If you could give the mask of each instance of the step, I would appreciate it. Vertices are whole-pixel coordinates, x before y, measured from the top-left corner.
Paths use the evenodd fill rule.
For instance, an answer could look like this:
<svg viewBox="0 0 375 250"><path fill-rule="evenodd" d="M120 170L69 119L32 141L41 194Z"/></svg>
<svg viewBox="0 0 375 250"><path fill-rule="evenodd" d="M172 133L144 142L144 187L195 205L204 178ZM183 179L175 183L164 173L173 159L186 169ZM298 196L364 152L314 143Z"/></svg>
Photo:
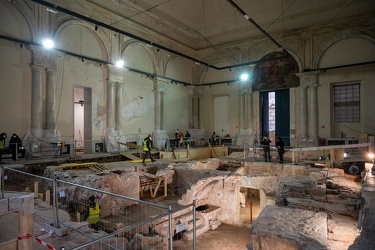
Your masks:
<svg viewBox="0 0 375 250"><path fill-rule="evenodd" d="M207 231L208 231L205 226L206 225L201 225L196 227L196 236L198 236L206 232ZM187 231L183 234L183 238L186 240L192 240L193 238L193 231L192 229Z"/></svg>

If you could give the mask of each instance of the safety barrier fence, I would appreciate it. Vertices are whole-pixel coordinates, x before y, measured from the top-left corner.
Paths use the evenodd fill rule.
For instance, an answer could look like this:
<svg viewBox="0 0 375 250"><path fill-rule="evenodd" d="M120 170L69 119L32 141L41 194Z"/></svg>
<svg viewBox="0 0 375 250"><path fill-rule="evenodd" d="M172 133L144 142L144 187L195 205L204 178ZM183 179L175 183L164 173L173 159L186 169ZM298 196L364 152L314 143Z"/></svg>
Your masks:
<svg viewBox="0 0 375 250"><path fill-rule="evenodd" d="M13 168L2 166L1 171L1 199L22 195L26 193L35 193L34 205L35 209L33 227L34 249L44 249L48 245L48 249L142 249L146 250L157 249L195 249L196 243L196 225L195 202L186 206L160 204L136 199L58 179L54 179L26 172L37 172L38 171L24 168ZM87 219L89 212L89 204L91 195L100 206L100 221L96 224L88 224ZM179 243L184 233L189 230L192 234L192 239L189 243L190 248L186 248L186 244ZM88 175L85 183L94 184ZM181 220L187 222L181 224ZM17 228L16 222L13 227ZM17 231L14 236L17 238ZM42 244L44 248L40 248Z"/></svg>
<svg viewBox="0 0 375 250"><path fill-rule="evenodd" d="M243 144L242 146L238 146L238 148L237 148L239 152L242 152L244 161L264 161L265 158L264 155L263 145L259 144ZM270 145L270 147L271 161L275 161L275 162L279 161L278 149L276 146ZM284 146L284 151L283 156L284 154L284 160L286 160L287 155L289 151L290 151L292 147L288 146Z"/></svg>
<svg viewBox="0 0 375 250"><path fill-rule="evenodd" d="M372 161L368 155L371 152L370 143L362 143L360 144L339 145L307 147L301 146L296 147L288 146L284 146L283 156L284 162L301 163L318 163L325 164L334 161L346 162L367 161ZM245 144L237 149L243 153L244 160L253 161L265 161L263 145L259 144ZM272 159L272 162L276 162L280 160L277 146L270 145L270 151Z"/></svg>

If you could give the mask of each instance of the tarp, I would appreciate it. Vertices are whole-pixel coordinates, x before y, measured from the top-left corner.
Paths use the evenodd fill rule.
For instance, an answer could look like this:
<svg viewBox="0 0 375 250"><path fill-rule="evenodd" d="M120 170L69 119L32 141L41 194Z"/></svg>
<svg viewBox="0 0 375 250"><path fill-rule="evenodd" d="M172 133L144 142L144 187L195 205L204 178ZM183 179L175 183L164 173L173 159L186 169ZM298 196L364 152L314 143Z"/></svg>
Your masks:
<svg viewBox="0 0 375 250"><path fill-rule="evenodd" d="M239 130L236 141L236 146L246 146L253 145L256 138L255 132L251 129L239 129Z"/></svg>
<svg viewBox="0 0 375 250"><path fill-rule="evenodd" d="M30 129L26 134L22 141L26 151L31 157L50 156L55 156L61 154L61 136L59 132L55 129Z"/></svg>
<svg viewBox="0 0 375 250"><path fill-rule="evenodd" d="M107 152L114 153L118 152L118 142L125 143L127 142L126 136L123 130L116 130L113 128L106 128L105 133L105 140L106 148ZM123 145L120 145L120 152L126 151L127 150L127 146Z"/></svg>

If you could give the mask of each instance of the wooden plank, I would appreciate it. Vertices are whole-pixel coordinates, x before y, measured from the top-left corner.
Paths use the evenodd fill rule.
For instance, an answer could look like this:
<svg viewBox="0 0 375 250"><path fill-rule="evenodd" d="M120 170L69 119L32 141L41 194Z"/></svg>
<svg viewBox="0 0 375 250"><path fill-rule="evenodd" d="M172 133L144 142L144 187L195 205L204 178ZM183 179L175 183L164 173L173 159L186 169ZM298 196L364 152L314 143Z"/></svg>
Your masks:
<svg viewBox="0 0 375 250"><path fill-rule="evenodd" d="M98 173L100 173L104 171L108 170L110 169L101 164L97 164L95 165L89 165L89 168L95 172Z"/></svg>
<svg viewBox="0 0 375 250"><path fill-rule="evenodd" d="M143 150L143 147L133 143L129 142L128 142L124 144L130 148L133 148Z"/></svg>
<svg viewBox="0 0 375 250"><path fill-rule="evenodd" d="M142 163L143 160L139 158L140 159L134 160L129 161L129 162L134 163ZM146 159L145 162L151 162L151 160L150 159Z"/></svg>
<svg viewBox="0 0 375 250"><path fill-rule="evenodd" d="M127 158L128 158L132 160L139 160L140 158L135 156L128 152L121 152L120 154Z"/></svg>
<svg viewBox="0 0 375 250"><path fill-rule="evenodd" d="M45 200L47 204L51 205L50 196L50 190L46 190L46 195Z"/></svg>
<svg viewBox="0 0 375 250"><path fill-rule="evenodd" d="M75 163L61 164L57 167L65 169L70 168L82 168L80 167L84 168L86 167L86 168L90 166L91 165L96 165L100 163L97 162L89 162L85 163Z"/></svg>

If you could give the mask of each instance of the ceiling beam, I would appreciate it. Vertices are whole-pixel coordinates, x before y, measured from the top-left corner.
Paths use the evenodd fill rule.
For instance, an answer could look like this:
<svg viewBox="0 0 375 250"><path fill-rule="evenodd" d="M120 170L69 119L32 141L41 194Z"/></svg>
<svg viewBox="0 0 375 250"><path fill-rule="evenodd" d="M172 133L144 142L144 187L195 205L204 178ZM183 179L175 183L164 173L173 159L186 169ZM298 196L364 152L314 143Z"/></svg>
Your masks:
<svg viewBox="0 0 375 250"><path fill-rule="evenodd" d="M242 66L251 65L261 62L259 61L252 61L240 64L238 64L222 67L217 67L208 63L189 56L161 45L129 33L120 29L114 27L105 23L99 21L80 14L69 10L65 8L56 5L43 0L30 0L36 3L47 7L52 9L72 16L83 20L98 26L105 28L134 39L144 43L166 51L187 59L192 61L199 65L204 65L210 68L217 70L222 70L230 68L234 68ZM271 39L278 44L278 47L281 47L286 54L290 56L288 52L284 48L271 38L268 34L263 31ZM270 61L274 60L278 60L281 58L272 58L268 60ZM232 1L230 1L236 6L238 6ZM241 9L240 13L244 13ZM260 27L256 24L260 29Z"/></svg>

